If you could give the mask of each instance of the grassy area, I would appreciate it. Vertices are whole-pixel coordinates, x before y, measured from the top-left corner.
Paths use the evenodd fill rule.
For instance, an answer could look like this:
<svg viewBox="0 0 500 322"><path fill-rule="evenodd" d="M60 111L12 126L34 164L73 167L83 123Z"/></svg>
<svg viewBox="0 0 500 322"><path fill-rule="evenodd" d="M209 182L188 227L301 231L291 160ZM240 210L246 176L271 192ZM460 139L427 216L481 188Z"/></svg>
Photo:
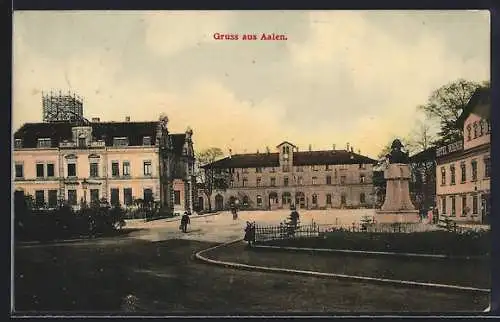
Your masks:
<svg viewBox="0 0 500 322"><path fill-rule="evenodd" d="M434 312L462 312L483 310L488 304L489 298L483 295L458 293L331 280L320 278L235 270L204 264L192 259L192 255L195 251L207 248L213 244L190 241L177 240L155 243L122 239L124 241L97 245L77 244L30 247L17 247L15 251L15 311L31 311L40 314L47 311L94 312L110 313L122 310L123 299L130 294L137 297L141 311L160 314L211 314L279 312L391 312L397 311Z"/></svg>
<svg viewBox="0 0 500 322"><path fill-rule="evenodd" d="M303 238L287 240L276 240L262 243L268 245L315 248L338 249L345 249L375 251L416 253L437 254L460 256L476 256L489 255L491 248L491 233L487 232L481 235L477 234L471 235L462 235L444 231L428 231L430 232L406 233L378 233L356 232L337 232L327 233L324 238Z"/></svg>
<svg viewBox="0 0 500 322"><path fill-rule="evenodd" d="M331 273L361 276L446 284L484 288L490 288L491 284L490 277L491 268L489 260L477 261L418 258L391 257L383 256L362 256L343 253L296 252L262 249L248 249L242 244L236 244L226 247L222 247L210 252L208 257L220 260L262 266L266 266Z"/></svg>

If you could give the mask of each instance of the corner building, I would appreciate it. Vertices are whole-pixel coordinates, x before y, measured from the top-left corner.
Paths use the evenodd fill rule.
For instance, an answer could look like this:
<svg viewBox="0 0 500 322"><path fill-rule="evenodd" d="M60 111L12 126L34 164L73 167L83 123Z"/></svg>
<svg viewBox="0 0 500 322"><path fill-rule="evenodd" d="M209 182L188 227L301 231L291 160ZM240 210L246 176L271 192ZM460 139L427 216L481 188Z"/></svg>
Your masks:
<svg viewBox="0 0 500 322"><path fill-rule="evenodd" d="M377 161L365 156L346 150L305 151L300 153L296 146L286 141L277 146L277 152L273 153L239 154L233 155L204 166L231 173L229 187L226 191L213 191L211 203L216 210L227 209L236 198L244 209L277 209L288 208L292 204L304 209L321 209L351 207L370 207L374 205L372 177L373 173L373 167ZM205 195L200 195L198 202L201 208L208 209L208 202Z"/></svg>
<svg viewBox="0 0 500 322"><path fill-rule="evenodd" d="M71 205L75 206L104 198L113 205L131 206L135 198L159 202L161 206L171 211L187 209L192 209L194 182L193 170L194 158L192 133L190 129L181 134L172 134L168 132L166 120L154 122L120 122L100 122L97 118L90 122L75 122L27 123L14 133L13 169L14 189L33 196L38 207L54 208L60 200L67 200Z"/></svg>
<svg viewBox="0 0 500 322"><path fill-rule="evenodd" d="M456 221L489 224L490 208L491 147L490 140L491 133L490 112L491 105L489 88L479 88L472 96L458 119L457 126L463 128L463 140L458 141L436 149L436 161L437 165L436 176L436 195L439 215L450 217Z"/></svg>

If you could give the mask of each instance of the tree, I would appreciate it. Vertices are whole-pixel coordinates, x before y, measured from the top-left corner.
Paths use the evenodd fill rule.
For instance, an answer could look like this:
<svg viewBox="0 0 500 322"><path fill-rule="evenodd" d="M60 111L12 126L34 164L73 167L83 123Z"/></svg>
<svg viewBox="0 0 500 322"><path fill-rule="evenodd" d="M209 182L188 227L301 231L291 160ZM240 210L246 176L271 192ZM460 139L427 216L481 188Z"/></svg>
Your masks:
<svg viewBox="0 0 500 322"><path fill-rule="evenodd" d="M407 149L411 152L411 154L417 153L425 150L432 146L436 139L435 132L432 128L429 122L421 121L419 120L413 129L409 134L406 144Z"/></svg>
<svg viewBox="0 0 500 322"><path fill-rule="evenodd" d="M462 79L458 79L435 90L430 95L426 104L418 106L418 109L423 111L431 118L439 121L441 129L438 133L438 140L435 142L439 145L443 145L463 139L463 132L461 128L457 128L456 123L461 113L466 106L469 100L476 89L481 86L488 86L489 82L478 83Z"/></svg>
<svg viewBox="0 0 500 322"><path fill-rule="evenodd" d="M223 152L220 148L212 147L196 153L196 159L198 164L196 174L197 180L201 185L203 192L207 198L208 202L209 211L212 211L211 197L214 190L226 190L228 186L229 172L225 169L214 168L210 165L224 156Z"/></svg>

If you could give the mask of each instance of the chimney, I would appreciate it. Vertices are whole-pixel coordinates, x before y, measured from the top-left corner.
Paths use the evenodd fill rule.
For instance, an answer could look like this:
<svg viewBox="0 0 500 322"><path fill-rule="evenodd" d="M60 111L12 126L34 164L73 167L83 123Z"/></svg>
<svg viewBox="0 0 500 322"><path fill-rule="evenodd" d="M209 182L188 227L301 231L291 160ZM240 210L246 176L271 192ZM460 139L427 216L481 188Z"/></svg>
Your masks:
<svg viewBox="0 0 500 322"><path fill-rule="evenodd" d="M256 153L259 154L260 154L259 150L258 148Z"/></svg>
<svg viewBox="0 0 500 322"><path fill-rule="evenodd" d="M358 154L361 154L361 152L359 148L358 150Z"/></svg>
<svg viewBox="0 0 500 322"><path fill-rule="evenodd" d="M351 145L351 151L353 154L354 150L354 149Z"/></svg>
<svg viewBox="0 0 500 322"><path fill-rule="evenodd" d="M125 118L125 122L130 122L130 116L126 116Z"/></svg>
<svg viewBox="0 0 500 322"><path fill-rule="evenodd" d="M313 145L309 144L309 152L313 151L312 150L312 146Z"/></svg>
<svg viewBox="0 0 500 322"><path fill-rule="evenodd" d="M346 146L346 150L349 151L349 143L347 143Z"/></svg>
<svg viewBox="0 0 500 322"><path fill-rule="evenodd" d="M232 156L232 149L229 149L229 158L233 157Z"/></svg>
<svg viewBox="0 0 500 322"><path fill-rule="evenodd" d="M100 122L100 118L98 117L93 117L92 120L92 122L96 123Z"/></svg>
<svg viewBox="0 0 500 322"><path fill-rule="evenodd" d="M332 150L336 151L334 150L336 150L336 146L334 143L332 146Z"/></svg>

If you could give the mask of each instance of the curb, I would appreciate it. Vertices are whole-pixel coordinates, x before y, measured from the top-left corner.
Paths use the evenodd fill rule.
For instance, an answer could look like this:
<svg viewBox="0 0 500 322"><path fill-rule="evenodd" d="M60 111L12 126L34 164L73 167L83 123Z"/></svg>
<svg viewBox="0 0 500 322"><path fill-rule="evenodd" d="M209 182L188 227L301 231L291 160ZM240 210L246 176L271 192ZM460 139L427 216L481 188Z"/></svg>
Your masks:
<svg viewBox="0 0 500 322"><path fill-rule="evenodd" d="M268 272L287 273L289 274L331 278L349 280L361 282L376 282L404 286L410 286L434 288L438 288L451 290L468 291L486 293L492 293L489 289L453 285L429 283L388 279L341 274L327 273L312 271L288 269L282 268L259 266L214 260L203 256L202 254L218 248L231 245L242 241L244 239L239 239L234 241L229 242L214 246L196 253L194 258L207 263L232 268L244 270L250 270Z"/></svg>
<svg viewBox="0 0 500 322"><path fill-rule="evenodd" d="M476 260L486 259L485 257L467 256L454 256L435 254L428 254L408 253L388 252L370 251L366 251L343 249L328 249L316 248L294 247L281 246L259 245L253 245L252 248L270 249L274 249L294 251L321 252L342 253L364 254L393 256L410 257L433 258L445 259L449 259Z"/></svg>

